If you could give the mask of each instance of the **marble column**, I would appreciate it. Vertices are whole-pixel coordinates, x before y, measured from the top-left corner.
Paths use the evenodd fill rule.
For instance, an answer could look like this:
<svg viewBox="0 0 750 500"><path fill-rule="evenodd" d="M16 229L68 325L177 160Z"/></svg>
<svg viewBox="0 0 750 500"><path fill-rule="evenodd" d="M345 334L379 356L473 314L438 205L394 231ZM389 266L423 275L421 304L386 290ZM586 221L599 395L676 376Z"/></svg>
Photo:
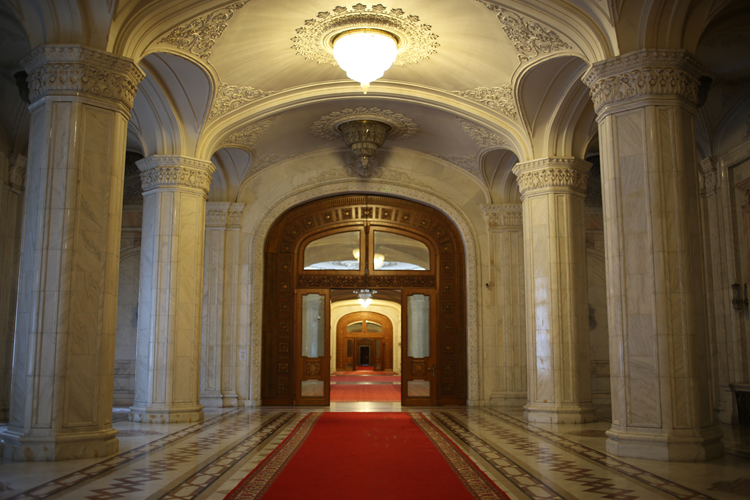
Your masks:
<svg viewBox="0 0 750 500"><path fill-rule="evenodd" d="M702 67L688 52L677 50L641 50L594 64L582 79L589 88L598 117L602 170L612 396L612 427L608 432L607 451L618 456L675 461L704 461L723 455L721 436L713 421L706 320L706 301L703 270L694 123Z"/></svg>
<svg viewBox="0 0 750 500"><path fill-rule="evenodd" d="M528 377L528 402L524 408L524 417L530 422L561 423L582 423L595 421L595 409L591 402L588 306L584 213L584 201L590 164L576 158L545 158L517 164L513 169L522 195L526 293Z"/></svg>
<svg viewBox="0 0 750 500"><path fill-rule="evenodd" d="M240 223L245 204L239 203L234 203L228 208L225 237L224 278L224 300L222 342L221 384L222 406L227 407L237 406L239 398L238 389L239 367L241 363L247 363L247 350L239 347L240 295L240 284L239 280L240 270L241 234Z"/></svg>
<svg viewBox="0 0 750 500"><path fill-rule="evenodd" d="M496 378L493 390L490 395L490 405L508 408L521 408L527 403L527 382L526 325L525 296L524 276L522 206L518 204L503 204L501 205L485 205L483 209L487 217L490 245L490 285L489 290L494 306L496 322Z"/></svg>
<svg viewBox="0 0 750 500"><path fill-rule="evenodd" d="M206 199L214 167L211 162L182 156L154 155L137 162L141 175L144 199L139 288L139 308L136 353L135 401L129 414L131 421L147 423L199 422L204 418L199 400L203 265Z"/></svg>
<svg viewBox="0 0 750 500"><path fill-rule="evenodd" d="M111 426L120 234L127 125L137 86L144 74L131 60L76 45L40 45L22 63L28 73L31 118L19 283L9 428L0 435L4 457L18 460L37 461L103 457L118 451L117 432Z"/></svg>
<svg viewBox="0 0 750 500"><path fill-rule="evenodd" d="M15 318L20 255L24 184L25 180L26 158L21 155L6 155L0 152L0 173L2 177L0 188L0 255L0 422L7 422L10 405L13 348L15 329Z"/></svg>

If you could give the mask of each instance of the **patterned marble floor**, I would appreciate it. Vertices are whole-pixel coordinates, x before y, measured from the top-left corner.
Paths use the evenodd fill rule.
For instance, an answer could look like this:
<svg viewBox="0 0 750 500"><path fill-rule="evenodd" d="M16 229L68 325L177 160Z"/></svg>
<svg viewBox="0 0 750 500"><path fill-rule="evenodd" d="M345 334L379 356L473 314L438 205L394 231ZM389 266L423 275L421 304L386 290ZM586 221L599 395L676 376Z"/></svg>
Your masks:
<svg viewBox="0 0 750 500"><path fill-rule="evenodd" d="M737 427L723 427L727 456L707 463L667 463L645 460L617 459L604 451L606 422L579 425L532 425L523 421L521 414L486 408L401 408L399 403L334 403L325 411L421 411L453 440L513 499L710 499L737 499L750 497L750 430ZM60 498L102 500L109 499L221 499L283 440L310 408L266 408L207 410L204 423L157 425L129 423L125 409L114 409L114 427L119 430L120 453L108 458L49 463L17 463L0 460L0 499L27 499Z"/></svg>

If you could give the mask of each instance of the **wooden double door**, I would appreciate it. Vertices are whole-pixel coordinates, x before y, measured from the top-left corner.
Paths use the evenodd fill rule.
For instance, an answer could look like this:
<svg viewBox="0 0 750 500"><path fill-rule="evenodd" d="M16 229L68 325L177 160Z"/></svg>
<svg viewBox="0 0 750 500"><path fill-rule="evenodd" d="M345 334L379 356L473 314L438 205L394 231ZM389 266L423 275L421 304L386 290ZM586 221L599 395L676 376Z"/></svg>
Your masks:
<svg viewBox="0 0 750 500"><path fill-rule="evenodd" d="M393 338L393 330L392 323L388 317L382 314L369 311L362 311L348 314L339 319L336 330L336 353L335 358L337 371L354 371L359 367L370 367L375 371L392 371L394 363Z"/></svg>

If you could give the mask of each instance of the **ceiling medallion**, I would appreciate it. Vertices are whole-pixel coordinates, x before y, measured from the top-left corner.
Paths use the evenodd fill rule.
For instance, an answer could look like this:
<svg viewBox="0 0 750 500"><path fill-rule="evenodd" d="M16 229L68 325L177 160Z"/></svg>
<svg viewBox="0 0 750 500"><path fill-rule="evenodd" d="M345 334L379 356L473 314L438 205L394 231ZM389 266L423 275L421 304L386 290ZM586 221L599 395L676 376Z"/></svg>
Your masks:
<svg viewBox="0 0 750 500"><path fill-rule="evenodd" d="M311 129L312 134L322 139L333 140L338 140L342 137L339 128L343 123L358 120L369 120L383 123L391 127L387 132L387 136L390 140L397 139L406 139L412 137L418 130L418 126L409 118L402 114L387 110L381 110L377 108L369 108L360 107L353 109L345 109L322 117L314 123Z"/></svg>
<svg viewBox="0 0 750 500"><path fill-rule="evenodd" d="M417 63L437 52L437 35L431 32L431 25L420 24L418 16L408 15L400 8L389 9L380 3L369 8L359 2L350 9L342 6L337 7L330 12L319 12L316 18L306 20L304 25L296 30L297 35L291 39L293 43L292 47L298 55L321 64L337 65L337 59L349 74L349 69L338 53L353 53L346 45L358 38L367 38L380 46L377 53L393 51L392 43L396 45L395 61L391 60L394 65L401 66L407 63ZM369 82L360 81L365 91ZM382 70L386 70L391 65L384 63ZM334 43L337 54L334 58Z"/></svg>

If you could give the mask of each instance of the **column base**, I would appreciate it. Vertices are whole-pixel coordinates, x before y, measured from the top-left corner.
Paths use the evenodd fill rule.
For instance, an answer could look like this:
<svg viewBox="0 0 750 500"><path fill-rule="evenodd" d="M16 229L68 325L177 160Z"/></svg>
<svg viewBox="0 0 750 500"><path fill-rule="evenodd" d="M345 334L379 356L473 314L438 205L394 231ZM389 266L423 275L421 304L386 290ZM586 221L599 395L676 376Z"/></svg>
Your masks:
<svg viewBox="0 0 750 500"><path fill-rule="evenodd" d="M129 418L130 422L155 424L184 423L195 423L204 421L203 406L199 405L195 407L164 408L146 407L138 407L134 406L130 408Z"/></svg>
<svg viewBox="0 0 750 500"><path fill-rule="evenodd" d="M199 396L200 403L203 407L218 408L223 407L223 401L221 392L217 391L205 391L200 393L200 398Z"/></svg>
<svg viewBox="0 0 750 500"><path fill-rule="evenodd" d="M596 421L596 409L592 404L578 405L554 406L542 406L531 404L524 405L524 419L529 422L536 423L561 424L579 424L588 423Z"/></svg>
<svg viewBox="0 0 750 500"><path fill-rule="evenodd" d="M16 461L26 461L31 462L71 460L89 458L100 458L115 454L119 451L118 431L110 428L106 430L96 432L49 435L40 436L26 435L9 430L0 433L0 455L4 458Z"/></svg>
<svg viewBox="0 0 750 500"><path fill-rule="evenodd" d="M502 392L492 393L490 396L490 406L495 407L511 409L511 408L520 409L524 407L528 400L527 392L513 392L509 391L507 392Z"/></svg>
<svg viewBox="0 0 750 500"><path fill-rule="evenodd" d="M606 444L607 452L619 457L644 459L675 462L701 462L715 459L724 455L724 449L722 441L722 433L713 427L694 431L692 435L657 435L651 434L619 431L613 428L606 432L608 438Z"/></svg>
<svg viewBox="0 0 750 500"><path fill-rule="evenodd" d="M222 407L234 407L238 406L238 395L235 393L226 393L228 394L223 394L222 399Z"/></svg>

